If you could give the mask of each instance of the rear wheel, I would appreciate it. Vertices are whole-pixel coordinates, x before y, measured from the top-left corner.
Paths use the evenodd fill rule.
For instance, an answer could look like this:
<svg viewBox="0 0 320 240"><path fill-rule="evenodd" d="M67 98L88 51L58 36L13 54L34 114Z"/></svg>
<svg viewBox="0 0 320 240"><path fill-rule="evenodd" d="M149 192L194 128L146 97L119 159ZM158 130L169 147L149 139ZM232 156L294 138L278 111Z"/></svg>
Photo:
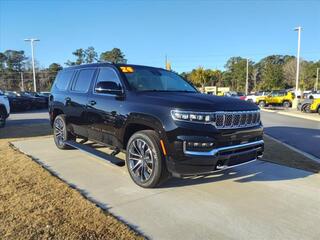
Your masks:
<svg viewBox="0 0 320 240"><path fill-rule="evenodd" d="M64 142L70 140L75 140L75 137L68 131L66 121L65 115L62 114L57 116L56 117L54 120L53 127L54 137L54 141L56 145L59 149L70 149L73 147L71 147Z"/></svg>
<svg viewBox="0 0 320 240"><path fill-rule="evenodd" d="M312 111L310 110L311 104L305 104L302 109L303 112L309 113Z"/></svg>
<svg viewBox="0 0 320 240"><path fill-rule="evenodd" d="M266 102L264 101L259 101L259 106L260 108L264 108L266 106Z"/></svg>
<svg viewBox="0 0 320 240"><path fill-rule="evenodd" d="M284 101L283 103L283 107L288 108L292 105L291 104L289 101Z"/></svg>
<svg viewBox="0 0 320 240"><path fill-rule="evenodd" d="M0 128L1 128L5 127L6 121L6 116L7 118L6 113L4 110L0 108Z"/></svg>
<svg viewBox="0 0 320 240"><path fill-rule="evenodd" d="M133 181L138 185L145 188L152 188L158 186L167 179L169 175L166 166L164 157L161 151L160 140L156 132L151 130L144 130L136 133L132 135L128 142L127 146L126 163L129 173Z"/></svg>

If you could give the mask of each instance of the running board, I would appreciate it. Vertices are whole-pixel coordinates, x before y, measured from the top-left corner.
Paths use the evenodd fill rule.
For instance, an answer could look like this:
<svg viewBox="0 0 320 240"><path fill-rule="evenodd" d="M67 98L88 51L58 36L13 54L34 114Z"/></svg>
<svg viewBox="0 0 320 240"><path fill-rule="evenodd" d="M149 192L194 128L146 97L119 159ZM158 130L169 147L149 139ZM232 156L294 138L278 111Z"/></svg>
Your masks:
<svg viewBox="0 0 320 240"><path fill-rule="evenodd" d="M124 166L125 164L125 162L116 157L106 153L104 153L86 145L72 141L66 141L65 143L70 146L84 152L89 154L93 156L108 162L109 163L119 166Z"/></svg>

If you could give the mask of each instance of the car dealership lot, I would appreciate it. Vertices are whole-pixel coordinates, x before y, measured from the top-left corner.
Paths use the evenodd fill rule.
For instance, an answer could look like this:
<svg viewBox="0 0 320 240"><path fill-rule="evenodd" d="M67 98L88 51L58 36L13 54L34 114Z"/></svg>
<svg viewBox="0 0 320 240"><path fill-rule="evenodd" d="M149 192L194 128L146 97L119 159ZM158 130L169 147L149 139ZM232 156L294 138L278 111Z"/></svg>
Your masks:
<svg viewBox="0 0 320 240"><path fill-rule="evenodd" d="M77 150L62 151L55 148L52 137L13 142L17 148L31 156L56 175L81 191L84 195L137 229L147 236L157 239L185 239L204 238L247 239L316 239L320 234L318 223L320 219L320 190L319 186L320 175L311 173L266 162L258 161L219 173L192 179L172 179L160 189L143 189L135 185L130 179L124 168L113 166Z"/></svg>

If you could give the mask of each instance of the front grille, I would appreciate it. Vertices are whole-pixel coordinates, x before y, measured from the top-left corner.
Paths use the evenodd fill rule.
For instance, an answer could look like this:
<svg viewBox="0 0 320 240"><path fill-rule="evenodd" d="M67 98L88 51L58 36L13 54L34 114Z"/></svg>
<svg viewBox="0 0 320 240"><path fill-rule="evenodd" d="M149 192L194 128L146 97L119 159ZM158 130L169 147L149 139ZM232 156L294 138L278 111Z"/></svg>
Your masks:
<svg viewBox="0 0 320 240"><path fill-rule="evenodd" d="M213 124L219 129L231 129L249 127L256 126L260 124L260 112L258 111L246 111L242 112L216 112L215 115L215 120Z"/></svg>

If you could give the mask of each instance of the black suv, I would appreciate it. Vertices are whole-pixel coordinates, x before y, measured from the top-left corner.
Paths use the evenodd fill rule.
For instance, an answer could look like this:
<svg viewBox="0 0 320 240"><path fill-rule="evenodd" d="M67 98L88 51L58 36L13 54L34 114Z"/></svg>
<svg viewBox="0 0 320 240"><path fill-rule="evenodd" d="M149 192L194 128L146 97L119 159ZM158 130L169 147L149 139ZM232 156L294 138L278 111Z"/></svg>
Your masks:
<svg viewBox="0 0 320 240"><path fill-rule="evenodd" d="M233 98L220 97L202 94L191 84L173 72L158 68L144 66L102 63L93 64L70 67L59 72L52 88L49 103L50 120L54 130L54 139L58 148L63 149L68 148L68 142L74 141L78 138L89 140L126 152L126 164L131 177L135 183L143 187L155 187L161 183L170 176L178 177L208 173L245 163L256 159L262 156L264 147L263 136L263 129L260 119L259 108L254 104Z"/></svg>

